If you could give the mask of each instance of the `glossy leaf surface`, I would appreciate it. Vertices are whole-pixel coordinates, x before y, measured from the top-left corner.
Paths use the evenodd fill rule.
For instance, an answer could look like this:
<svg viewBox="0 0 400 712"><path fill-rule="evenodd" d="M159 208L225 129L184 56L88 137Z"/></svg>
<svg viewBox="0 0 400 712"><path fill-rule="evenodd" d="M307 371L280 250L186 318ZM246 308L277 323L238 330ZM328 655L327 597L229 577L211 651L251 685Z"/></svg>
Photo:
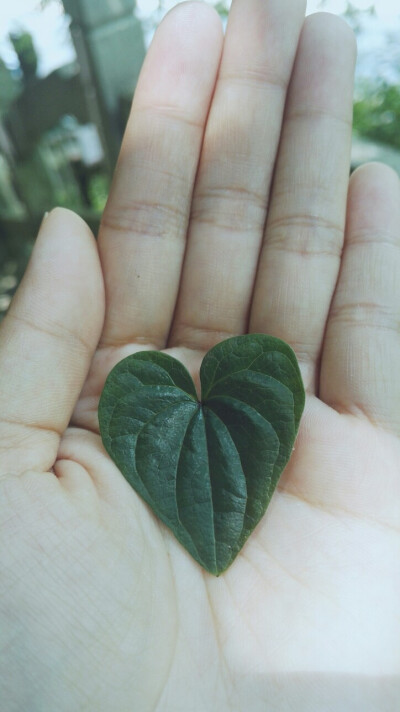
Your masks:
<svg viewBox="0 0 400 712"><path fill-rule="evenodd" d="M292 349L281 340L261 333L231 338L218 344L205 355L200 371L203 401L199 403L191 376L180 362L164 353L155 351L139 352L118 363L108 376L99 404L99 423L104 446L127 480L196 560L209 572L218 575L229 567L266 510L282 472L291 455L304 405L305 394L297 361Z"/></svg>

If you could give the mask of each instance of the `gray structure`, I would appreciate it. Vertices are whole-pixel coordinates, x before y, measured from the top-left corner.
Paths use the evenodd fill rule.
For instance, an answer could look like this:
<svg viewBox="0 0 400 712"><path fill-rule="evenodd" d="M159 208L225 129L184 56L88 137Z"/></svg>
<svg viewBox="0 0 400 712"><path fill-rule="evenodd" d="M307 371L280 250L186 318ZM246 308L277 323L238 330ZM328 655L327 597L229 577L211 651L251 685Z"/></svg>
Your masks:
<svg viewBox="0 0 400 712"><path fill-rule="evenodd" d="M96 124L101 138L109 170L114 167L118 154L122 130L120 109L121 103L127 96L132 97L145 53L145 46L141 24L134 15L135 0L63 0L65 10L71 18L71 32L77 54L82 82L91 121Z"/></svg>

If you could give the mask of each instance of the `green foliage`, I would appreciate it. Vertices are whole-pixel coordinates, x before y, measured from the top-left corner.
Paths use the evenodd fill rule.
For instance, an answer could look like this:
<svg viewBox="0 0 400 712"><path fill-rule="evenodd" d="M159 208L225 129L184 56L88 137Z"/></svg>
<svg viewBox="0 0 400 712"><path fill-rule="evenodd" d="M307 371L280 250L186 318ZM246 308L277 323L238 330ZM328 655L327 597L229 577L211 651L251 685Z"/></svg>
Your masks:
<svg viewBox="0 0 400 712"><path fill-rule="evenodd" d="M365 80L358 86L358 93L354 105L354 128L360 135L375 141L385 143L400 149L400 87L382 81Z"/></svg>
<svg viewBox="0 0 400 712"><path fill-rule="evenodd" d="M110 185L109 177L104 173L97 173L91 177L88 188L88 192L91 205L96 212L102 213L105 207L107 201Z"/></svg>
<svg viewBox="0 0 400 712"><path fill-rule="evenodd" d="M377 71L378 76L367 78L358 78L356 85L356 92L354 104L354 129L358 135L375 142L387 144L394 148L400 149L400 86L394 81L399 69L396 58L396 51L398 46L397 37L391 39L388 34L386 48L390 47L388 65L394 78L389 82L382 79ZM365 27L364 19L376 15L375 3L371 3L370 7L360 10L349 1L344 16L352 27L356 34L361 35Z"/></svg>
<svg viewBox="0 0 400 712"><path fill-rule="evenodd" d="M229 14L230 2L226 0L220 0L222 1L216 3L214 6L215 8L222 18L227 18Z"/></svg>
<svg viewBox="0 0 400 712"><path fill-rule="evenodd" d="M350 2L347 3L347 8L343 15L351 26L356 34L358 34L362 31L363 27L363 19L367 16L372 16L376 15L374 2L369 7L362 10L356 7Z"/></svg>
<svg viewBox="0 0 400 712"><path fill-rule="evenodd" d="M53 5L57 5L58 8L60 12L64 12L64 8L63 5L62 0L40 0L39 5L40 10L45 10L48 6Z"/></svg>
<svg viewBox="0 0 400 712"><path fill-rule="evenodd" d="M6 66L3 60L0 57L0 116L6 113L9 107L20 92L21 88L21 83L13 77L10 71Z"/></svg>
<svg viewBox="0 0 400 712"><path fill-rule="evenodd" d="M195 387L190 375L180 362L164 353L155 351L136 353L117 364L108 377L99 403L99 423L104 446L130 484L169 528L200 565L216 576L229 567L265 512L283 469L290 458L304 405L305 395L297 360L291 348L280 340L270 336L258 334L235 337L218 344L204 358L200 372L202 402L198 403Z"/></svg>
<svg viewBox="0 0 400 712"><path fill-rule="evenodd" d="M23 32L16 34L11 34L10 39L13 45L19 61L24 80L27 82L31 81L36 76L38 60L32 37L29 32Z"/></svg>

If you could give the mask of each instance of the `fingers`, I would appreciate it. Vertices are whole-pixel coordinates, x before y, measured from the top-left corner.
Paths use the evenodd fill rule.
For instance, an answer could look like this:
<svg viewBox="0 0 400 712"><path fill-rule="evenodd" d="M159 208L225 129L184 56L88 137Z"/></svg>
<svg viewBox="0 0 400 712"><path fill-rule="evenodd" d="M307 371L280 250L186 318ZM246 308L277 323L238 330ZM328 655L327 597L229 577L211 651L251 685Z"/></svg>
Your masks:
<svg viewBox="0 0 400 712"><path fill-rule="evenodd" d="M320 382L320 398L338 411L362 416L400 435L400 372L398 366L400 359L400 182L397 174L384 165L370 164L356 171L350 182L345 246L340 275L329 316L322 358Z"/></svg>
<svg viewBox="0 0 400 712"><path fill-rule="evenodd" d="M176 313L169 342L170 346L183 346L205 350L222 338L246 331L249 307L265 220L269 189L279 138L286 94L305 10L305 1L297 0L235 0L230 13L219 77L207 126L193 200L187 251Z"/></svg>
<svg viewBox="0 0 400 712"><path fill-rule="evenodd" d="M350 157L355 40L352 32L342 20L325 12L307 17L302 34L289 93L271 200L264 245L261 254L250 321L250 331L270 333L290 343L299 358L307 390L314 390L318 362L327 316L339 269L344 230Z"/></svg>
<svg viewBox="0 0 400 712"><path fill-rule="evenodd" d="M104 313L103 283L95 240L86 224L69 210L55 209L44 221L25 275L0 330L0 471L17 473L29 468L47 470L54 464L60 435L66 428L86 375L101 332Z"/></svg>
<svg viewBox="0 0 400 712"><path fill-rule="evenodd" d="M158 29L145 61L137 87L109 201L106 208L99 237L99 246L106 279L107 309L102 344L115 346L137 341L161 348L166 342L175 305L184 251L191 199L206 119L217 74L222 43L222 28L217 12L201 3L185 3L168 14Z"/></svg>

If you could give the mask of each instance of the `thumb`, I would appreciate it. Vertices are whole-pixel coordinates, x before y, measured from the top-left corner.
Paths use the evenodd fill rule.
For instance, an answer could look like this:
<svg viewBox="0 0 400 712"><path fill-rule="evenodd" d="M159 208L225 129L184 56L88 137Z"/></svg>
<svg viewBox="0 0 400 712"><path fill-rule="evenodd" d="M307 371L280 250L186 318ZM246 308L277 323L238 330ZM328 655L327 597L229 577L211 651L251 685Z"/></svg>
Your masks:
<svg viewBox="0 0 400 712"><path fill-rule="evenodd" d="M73 409L81 389L100 335L104 317L104 291L102 275L95 239L86 224L75 213L62 209L54 209L43 222L27 270L0 330L0 473L11 472L19 473L27 469L47 470L52 467L56 457L60 437L67 426Z"/></svg>

